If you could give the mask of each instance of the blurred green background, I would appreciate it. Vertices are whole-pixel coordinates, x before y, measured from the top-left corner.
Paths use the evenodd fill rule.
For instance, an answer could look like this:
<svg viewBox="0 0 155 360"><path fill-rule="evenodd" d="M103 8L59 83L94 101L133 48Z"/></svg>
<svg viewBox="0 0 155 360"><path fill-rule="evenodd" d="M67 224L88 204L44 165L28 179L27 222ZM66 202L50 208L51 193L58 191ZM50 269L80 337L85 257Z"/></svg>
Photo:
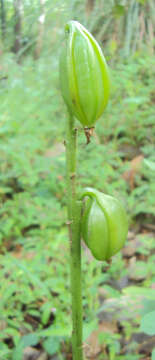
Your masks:
<svg viewBox="0 0 155 360"><path fill-rule="evenodd" d="M152 348L140 348L138 337L141 318L145 313L155 310L153 290L155 282L154 262L155 258L155 194L155 58L154 53L155 5L154 0L88 0L56 1L40 0L0 0L1 38L0 43L0 287L0 360L14 360L47 359L60 360L71 359L71 315L69 289L69 250L66 224L65 153L64 144L67 112L61 96L59 84L59 57L64 40L64 26L67 21L73 19L82 23L95 37L102 48L110 69L112 86L109 104L101 119L97 123L94 136L88 146L78 123L79 134L78 169L78 186L94 186L104 192L118 197L127 209L130 227L129 238L124 252L115 256L110 266L92 259L87 250L83 247L84 348L88 359L129 360L150 359ZM131 315L125 315L130 305Z"/></svg>

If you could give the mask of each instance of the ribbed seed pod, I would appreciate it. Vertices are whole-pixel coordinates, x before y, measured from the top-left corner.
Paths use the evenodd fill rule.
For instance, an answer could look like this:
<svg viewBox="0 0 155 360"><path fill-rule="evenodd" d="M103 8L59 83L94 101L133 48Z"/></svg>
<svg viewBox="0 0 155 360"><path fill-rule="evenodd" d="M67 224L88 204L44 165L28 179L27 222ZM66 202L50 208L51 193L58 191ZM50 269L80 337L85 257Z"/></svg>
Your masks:
<svg viewBox="0 0 155 360"><path fill-rule="evenodd" d="M108 260L120 250L123 246L125 242L128 230L128 225L126 212L120 202L116 198L102 193L94 189L90 188L86 188L83 193L82 197L86 197L86 200L82 217L82 236L84 241L91 251L94 257L98 260Z"/></svg>
<svg viewBox="0 0 155 360"><path fill-rule="evenodd" d="M106 62L104 56L100 47L92 35L77 21L69 21L65 27L66 36L65 43L60 59L60 84L63 98L70 112L80 121L82 125L89 127L93 126L98 118L101 116L107 104L109 98L110 84L109 74Z"/></svg>

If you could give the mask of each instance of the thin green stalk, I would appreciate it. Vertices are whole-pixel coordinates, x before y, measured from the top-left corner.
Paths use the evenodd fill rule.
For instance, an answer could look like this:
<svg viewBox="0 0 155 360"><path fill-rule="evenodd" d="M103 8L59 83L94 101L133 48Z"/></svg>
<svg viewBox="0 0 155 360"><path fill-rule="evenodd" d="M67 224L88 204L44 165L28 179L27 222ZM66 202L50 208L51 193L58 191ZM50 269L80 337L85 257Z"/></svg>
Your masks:
<svg viewBox="0 0 155 360"><path fill-rule="evenodd" d="M72 307L72 320L73 324L72 339L72 346L73 360L83 360L82 341L82 303L81 280L81 254L80 231L80 206L77 200L76 187L76 152L77 146L76 142L77 134L77 129L75 129L73 116L69 113L67 132L66 147L67 174L67 197L69 237L70 241L70 261L71 283Z"/></svg>

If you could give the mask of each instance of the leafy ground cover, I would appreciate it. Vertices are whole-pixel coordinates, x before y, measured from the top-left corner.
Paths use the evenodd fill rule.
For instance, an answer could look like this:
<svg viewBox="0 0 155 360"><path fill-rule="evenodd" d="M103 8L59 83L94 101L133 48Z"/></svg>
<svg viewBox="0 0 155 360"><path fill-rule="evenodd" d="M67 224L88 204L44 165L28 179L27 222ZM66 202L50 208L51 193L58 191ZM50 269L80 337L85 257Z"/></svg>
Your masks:
<svg viewBox="0 0 155 360"><path fill-rule="evenodd" d="M65 121L66 115L64 105L60 95L58 80L58 67L54 56L42 58L36 62L32 61L31 57L27 57L22 65L17 65L12 55L6 54L2 60L0 79L0 245L0 285L0 359L12 360L49 359L57 360L71 359L70 335L71 331L71 318L70 314L68 241L66 225L65 174L65 148L63 144L65 136ZM154 197L155 187L155 151L154 104L155 100L154 79L155 59L150 56L136 54L133 58L111 65L112 81L113 86L110 103L102 119L98 122L91 143L87 147L85 137L79 127L79 187L94 184L99 190L116 196L121 199L127 209L130 226L128 241L122 253L115 256L110 264L98 262L92 258L88 250L83 247L83 293L84 315L84 348L87 359L129 360L150 359L155 343L153 331L145 333L145 324L140 325L144 316L154 311L155 277L154 263L155 257L155 227L153 221L155 213Z"/></svg>

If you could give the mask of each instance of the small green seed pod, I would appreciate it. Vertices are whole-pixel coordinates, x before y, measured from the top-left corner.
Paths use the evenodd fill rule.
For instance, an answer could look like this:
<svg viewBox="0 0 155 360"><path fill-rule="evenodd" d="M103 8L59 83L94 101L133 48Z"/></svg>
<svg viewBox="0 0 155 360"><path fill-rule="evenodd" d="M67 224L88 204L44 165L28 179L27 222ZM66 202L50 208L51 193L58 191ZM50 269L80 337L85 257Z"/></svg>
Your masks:
<svg viewBox="0 0 155 360"><path fill-rule="evenodd" d="M84 241L91 251L94 257L98 260L108 260L120 250L123 246L127 236L128 228L127 216L125 211L123 207L119 201L115 198L111 196L102 193L92 188L88 188L84 190L82 197L86 197L86 200L82 217L82 236Z"/></svg>
<svg viewBox="0 0 155 360"><path fill-rule="evenodd" d="M65 29L66 35L65 44L60 59L60 84L63 98L69 110L81 123L84 126L90 127L94 125L96 121L102 114L108 102L110 87L110 82L108 68L104 56L100 47L92 35L77 21L71 21L66 24Z"/></svg>

